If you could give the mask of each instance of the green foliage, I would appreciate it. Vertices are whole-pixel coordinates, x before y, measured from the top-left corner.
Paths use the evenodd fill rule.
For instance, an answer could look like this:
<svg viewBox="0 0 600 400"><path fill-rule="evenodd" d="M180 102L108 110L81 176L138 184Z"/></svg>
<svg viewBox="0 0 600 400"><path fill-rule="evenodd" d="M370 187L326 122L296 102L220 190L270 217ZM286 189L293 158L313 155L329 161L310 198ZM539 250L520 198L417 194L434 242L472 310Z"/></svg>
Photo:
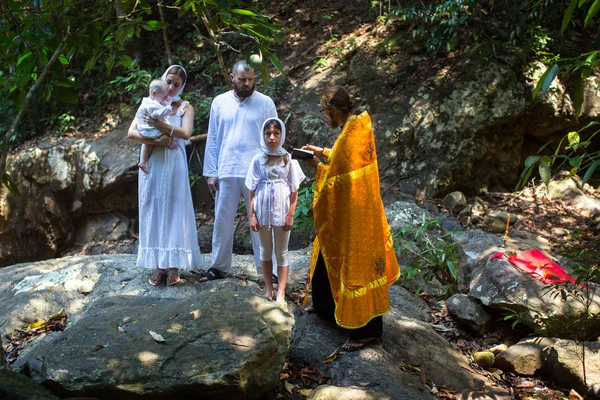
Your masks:
<svg viewBox="0 0 600 400"><path fill-rule="evenodd" d="M560 58L551 63L538 83L533 93L533 100L541 92L545 93L550 86L551 82L561 73L571 75L575 80L575 88L573 94L573 98L575 106L575 117L578 118L582 107L584 98L583 87L583 80L589 77L594 70L600 66L600 50L594 50L594 51L583 53L575 57L569 58ZM570 0L569 5L565 11L562 19L561 30L563 34L572 23L574 14L579 8L583 11L589 6L585 15L584 24L584 28L589 27L600 9L600 0Z"/></svg>
<svg viewBox="0 0 600 400"><path fill-rule="evenodd" d="M59 136L69 131L75 130L77 126L77 118L73 116L70 112L62 114L58 117L57 124L56 135Z"/></svg>
<svg viewBox="0 0 600 400"><path fill-rule="evenodd" d="M413 30L413 37L425 38L428 51L434 52L440 49L444 49L449 52L457 46L461 38L461 28L467 26L470 22L474 11L478 9L476 6L477 2L473 0L450 0L432 4L427 4L419 3L407 8L402 7L396 8L390 11L389 16L397 17L401 20L417 24Z"/></svg>
<svg viewBox="0 0 600 400"><path fill-rule="evenodd" d="M592 121L578 131L570 132L562 138L552 155L540 155L550 142L540 148L537 154L527 157L524 163L525 168L520 175L516 190L522 189L531 177L533 171L537 170L541 179L547 187L552 178L552 170L569 170L568 178L583 173L583 183L587 183L600 164L600 150L597 150L588 152L588 148L592 143L592 141L600 131L600 129L592 131L588 129L600 124L599 122Z"/></svg>
<svg viewBox="0 0 600 400"><path fill-rule="evenodd" d="M189 102L194 108L194 126L195 134L204 134L207 130L212 102L212 98L203 96L198 92L187 92L182 95L182 99L183 98Z"/></svg>
<svg viewBox="0 0 600 400"><path fill-rule="evenodd" d="M189 173L189 177L190 187L194 187L197 183L198 184L204 180L205 178L200 174L193 172L190 169Z"/></svg>
<svg viewBox="0 0 600 400"><path fill-rule="evenodd" d="M148 89L153 77L149 71L141 69L137 62L133 62L127 69L125 75L119 76L110 81L113 93L119 93L126 92L130 94L130 103L133 105L139 105L143 97L148 96L149 91Z"/></svg>
<svg viewBox="0 0 600 400"><path fill-rule="evenodd" d="M0 175L4 175L8 143L17 135L20 122L29 111L40 102L64 102L74 104L79 102L78 91L81 87L81 77L73 72L79 70L84 74L103 64L104 68L109 71L117 64L130 65L132 59L122 54L125 41L140 34L142 29L153 30L161 27L157 21L144 21L143 15L150 12L148 5L122 1L90 0L79 2L50 0L43 2L21 2L9 1L4 3L3 35L0 41L0 95L4 101L12 103L17 113L9 128L0 132L3 144L0 156ZM115 9L123 14L123 18L115 18Z"/></svg>
<svg viewBox="0 0 600 400"><path fill-rule="evenodd" d="M258 69L266 85L269 81L269 75L266 62L267 58L279 71L283 70L280 62L273 52L272 45L282 39L282 31L278 23L272 18L265 15L258 7L247 1L241 0L211 1L207 0L176 0L174 6L179 7L179 18L187 13L191 13L199 19L207 30L214 47L219 54L221 48L231 48L230 44L225 40L225 33L230 33L250 39L252 45L243 49L243 54L250 64L258 64ZM220 59L219 63L222 71L226 75L225 67Z"/></svg>
<svg viewBox="0 0 600 400"><path fill-rule="evenodd" d="M298 198L294 218L294 224L295 228L303 232L310 232L314 226L314 219L312 211L312 207L314 194L314 187L315 183L314 182L309 186L302 186L298 191Z"/></svg>
<svg viewBox="0 0 600 400"><path fill-rule="evenodd" d="M439 217L428 220L424 213L420 223L417 227L405 226L393 235L397 257L407 256L411 261L402 271L401 279L408 280L421 276L425 279L435 278L445 286L446 295L454 294L457 277L458 254L456 247L457 243L451 241L451 232L442 233Z"/></svg>

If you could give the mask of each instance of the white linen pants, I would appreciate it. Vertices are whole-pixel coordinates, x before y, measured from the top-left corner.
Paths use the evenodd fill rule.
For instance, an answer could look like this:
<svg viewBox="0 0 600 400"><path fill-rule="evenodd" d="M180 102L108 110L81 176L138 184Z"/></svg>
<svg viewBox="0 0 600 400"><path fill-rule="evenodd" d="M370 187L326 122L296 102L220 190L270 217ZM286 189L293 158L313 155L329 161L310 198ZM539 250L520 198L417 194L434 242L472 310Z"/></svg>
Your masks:
<svg viewBox="0 0 600 400"><path fill-rule="evenodd" d="M245 178L237 177L219 179L219 189L216 193L215 200L215 217L212 242L212 262L210 268L214 268L229 275L232 271L232 257L235 223L235 216L237 212L240 196L244 196L248 218L250 218L249 189L245 185ZM262 276L262 271L260 259L260 247L258 233L251 230L251 238L256 269L258 274ZM276 275L276 263L273 263L273 270Z"/></svg>

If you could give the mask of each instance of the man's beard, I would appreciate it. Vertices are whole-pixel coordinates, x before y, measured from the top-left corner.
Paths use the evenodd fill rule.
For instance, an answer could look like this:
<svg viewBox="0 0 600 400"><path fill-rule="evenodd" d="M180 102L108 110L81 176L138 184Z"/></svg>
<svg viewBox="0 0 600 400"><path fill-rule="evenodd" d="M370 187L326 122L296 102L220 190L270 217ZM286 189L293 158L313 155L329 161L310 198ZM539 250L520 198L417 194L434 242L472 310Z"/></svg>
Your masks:
<svg viewBox="0 0 600 400"><path fill-rule="evenodd" d="M237 96L241 98L246 98L250 97L253 93L255 88L255 85L248 89L241 87L243 88L240 88L234 85L234 91Z"/></svg>

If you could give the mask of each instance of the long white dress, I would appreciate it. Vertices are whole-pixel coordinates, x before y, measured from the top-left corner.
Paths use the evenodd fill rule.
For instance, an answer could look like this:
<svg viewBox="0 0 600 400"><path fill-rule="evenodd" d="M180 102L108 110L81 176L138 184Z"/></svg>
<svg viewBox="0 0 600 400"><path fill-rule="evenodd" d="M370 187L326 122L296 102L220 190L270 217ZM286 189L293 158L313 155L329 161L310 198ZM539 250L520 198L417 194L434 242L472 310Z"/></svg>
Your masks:
<svg viewBox="0 0 600 400"><path fill-rule="evenodd" d="M137 265L142 267L163 269L170 268L189 269L201 267L202 259L198 245L196 224L190 188L184 140L174 137L177 149L169 149L163 146L155 146L147 164L148 170L147 174L140 171L138 180L139 186L139 244ZM179 108L176 114L169 118L169 123L175 126L181 126L183 111L186 101Z"/></svg>

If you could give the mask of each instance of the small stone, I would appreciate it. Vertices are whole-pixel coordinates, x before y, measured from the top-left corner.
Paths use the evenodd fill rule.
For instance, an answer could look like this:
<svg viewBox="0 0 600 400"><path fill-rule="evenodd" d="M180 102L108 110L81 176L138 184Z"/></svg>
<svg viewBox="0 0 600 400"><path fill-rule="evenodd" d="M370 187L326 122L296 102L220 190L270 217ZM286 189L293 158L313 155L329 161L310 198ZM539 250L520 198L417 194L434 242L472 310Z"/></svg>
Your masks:
<svg viewBox="0 0 600 400"><path fill-rule="evenodd" d="M499 344L499 345L492 347L489 349L487 350L489 351L496 355L504 351L508 350L508 346L505 344Z"/></svg>
<svg viewBox="0 0 600 400"><path fill-rule="evenodd" d="M451 214L455 214L459 212L467 206L467 201L465 196L461 191L456 191L447 195L443 200L443 204L446 208Z"/></svg>
<svg viewBox="0 0 600 400"><path fill-rule="evenodd" d="M489 351L483 351L481 352L477 352L473 354L474 362L481 367L485 369L492 368L494 365L495 357L493 353Z"/></svg>

